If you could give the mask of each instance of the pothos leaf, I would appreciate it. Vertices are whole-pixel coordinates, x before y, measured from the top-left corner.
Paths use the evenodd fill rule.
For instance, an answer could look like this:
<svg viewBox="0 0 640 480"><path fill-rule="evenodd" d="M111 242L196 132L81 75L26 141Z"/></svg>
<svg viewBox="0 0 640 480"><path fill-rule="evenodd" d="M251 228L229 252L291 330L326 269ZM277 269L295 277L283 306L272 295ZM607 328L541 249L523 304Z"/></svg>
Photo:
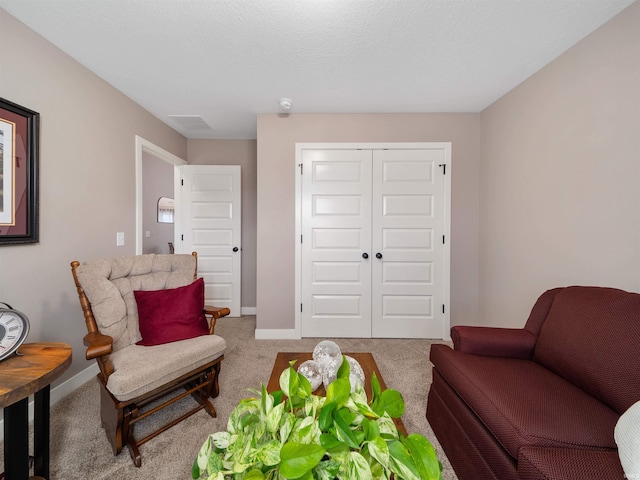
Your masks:
<svg viewBox="0 0 640 480"><path fill-rule="evenodd" d="M284 396L284 392L283 394L282 390L277 390L271 393L271 394L274 400L274 405L278 405L278 404L282 403Z"/></svg>
<svg viewBox="0 0 640 480"><path fill-rule="evenodd" d="M297 372L293 369L293 365L296 361L291 361L289 367L284 370L281 374L279 378L279 384L281 389L286 396L290 397L297 392L298 388L298 377Z"/></svg>
<svg viewBox="0 0 640 480"><path fill-rule="evenodd" d="M264 474L259 470L255 469L248 472L247 473L243 478L243 480L264 480Z"/></svg>
<svg viewBox="0 0 640 480"><path fill-rule="evenodd" d="M386 441L381 437L379 436L372 439L367 443L367 447L370 455L382 465L386 468L389 468L389 450Z"/></svg>
<svg viewBox="0 0 640 480"><path fill-rule="evenodd" d="M201 448L196 458L192 467L192 479L198 479L202 474L206 468L208 460L209 455L211 451L211 438L212 437L208 436Z"/></svg>
<svg viewBox="0 0 640 480"><path fill-rule="evenodd" d="M420 474L407 449L399 440L393 440L388 443L390 458L390 469L397 475L406 480L421 480Z"/></svg>
<svg viewBox="0 0 640 480"><path fill-rule="evenodd" d="M349 479L368 480L372 480L373 478L369 464L363 456L358 452L353 451L348 453L345 469L345 477Z"/></svg>
<svg viewBox="0 0 640 480"><path fill-rule="evenodd" d="M320 429L325 432L329 429L333 422L333 413L336 407L336 401L331 401L325 403L320 411L318 419Z"/></svg>
<svg viewBox="0 0 640 480"><path fill-rule="evenodd" d="M341 441L336 438L334 434L328 433L323 433L320 437L320 444L326 451L330 453L342 451L348 451L349 449L348 445Z"/></svg>
<svg viewBox="0 0 640 480"><path fill-rule="evenodd" d="M344 405L349 399L350 391L350 384L348 379L342 378L337 378L327 387L326 398L326 402L335 402L337 407Z"/></svg>
<svg viewBox="0 0 640 480"><path fill-rule="evenodd" d="M269 433L273 433L277 432L281 424L281 420L284 410L284 403L280 403L270 410L265 420L265 425L266 429Z"/></svg>
<svg viewBox="0 0 640 480"><path fill-rule="evenodd" d="M340 463L331 459L321 461L314 469L313 474L314 478L318 480L331 480L335 479L339 471L340 467Z"/></svg>
<svg viewBox="0 0 640 480"><path fill-rule="evenodd" d="M308 398L311 394L311 385L308 379L303 375L296 372L296 374L298 377L298 387L296 395L301 398Z"/></svg>
<svg viewBox="0 0 640 480"><path fill-rule="evenodd" d="M286 442L282 447L280 454L281 459L280 466L280 474L287 479L296 479L301 477L305 474L310 472L320 461L326 452L321 446L312 444L308 445L290 442Z"/></svg>
<svg viewBox="0 0 640 480"><path fill-rule="evenodd" d="M337 372L337 378L342 378L349 379L350 371L350 365L346 357L343 354L342 358L342 362Z"/></svg>
<svg viewBox="0 0 640 480"><path fill-rule="evenodd" d="M402 440L403 444L407 447L411 456L422 479L427 480L440 480L442 467L437 457L437 455L431 443L424 437L418 434L411 434Z"/></svg>
<svg viewBox="0 0 640 480"><path fill-rule="evenodd" d="M365 418L362 423L363 430L365 434L366 439L370 441L380 436L380 430L376 422Z"/></svg>
<svg viewBox="0 0 640 480"><path fill-rule="evenodd" d="M359 448L359 444L356 438L346 422L343 419L340 415L334 415L334 421L336 430L336 434L337 438L343 441L348 444L352 448Z"/></svg>
<svg viewBox="0 0 640 480"><path fill-rule="evenodd" d="M375 372L373 372L371 377L372 399L370 404L372 409L378 416L382 416L384 413L384 405L383 401L381 397L381 388Z"/></svg>
<svg viewBox="0 0 640 480"><path fill-rule="evenodd" d="M381 397L383 401L385 411L393 418L397 418L401 417L404 412L405 408L405 404L402 395L397 390L391 389L387 389L381 393Z"/></svg>

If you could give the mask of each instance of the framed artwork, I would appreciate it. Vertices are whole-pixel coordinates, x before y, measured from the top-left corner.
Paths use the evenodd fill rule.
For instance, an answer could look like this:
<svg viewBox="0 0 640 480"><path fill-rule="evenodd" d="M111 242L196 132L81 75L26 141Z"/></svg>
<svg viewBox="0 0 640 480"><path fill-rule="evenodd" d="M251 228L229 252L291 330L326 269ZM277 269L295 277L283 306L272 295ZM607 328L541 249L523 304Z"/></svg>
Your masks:
<svg viewBox="0 0 640 480"><path fill-rule="evenodd" d="M38 208L39 123L39 114L33 111L0 97L0 246L15 244L37 243L39 239Z"/></svg>

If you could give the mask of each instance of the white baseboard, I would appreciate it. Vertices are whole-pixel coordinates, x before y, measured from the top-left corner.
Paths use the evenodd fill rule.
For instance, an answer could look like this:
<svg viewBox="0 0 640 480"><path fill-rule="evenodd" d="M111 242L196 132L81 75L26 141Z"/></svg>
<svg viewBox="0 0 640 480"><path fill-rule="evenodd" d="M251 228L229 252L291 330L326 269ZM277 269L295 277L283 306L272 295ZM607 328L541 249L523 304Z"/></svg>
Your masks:
<svg viewBox="0 0 640 480"><path fill-rule="evenodd" d="M241 315L256 315L257 313L257 308L255 307L241 307Z"/></svg>
<svg viewBox="0 0 640 480"><path fill-rule="evenodd" d="M301 337L296 333L295 329L255 329L255 339L272 340L282 339L297 340Z"/></svg>
<svg viewBox="0 0 640 480"><path fill-rule="evenodd" d="M51 389L50 394L50 405L54 405L63 398L96 376L99 371L98 365L94 362L93 364L59 385ZM28 408L29 410L29 422L33 421L34 415L33 411L34 401L30 400ZM4 439L4 418L0 422L0 441Z"/></svg>

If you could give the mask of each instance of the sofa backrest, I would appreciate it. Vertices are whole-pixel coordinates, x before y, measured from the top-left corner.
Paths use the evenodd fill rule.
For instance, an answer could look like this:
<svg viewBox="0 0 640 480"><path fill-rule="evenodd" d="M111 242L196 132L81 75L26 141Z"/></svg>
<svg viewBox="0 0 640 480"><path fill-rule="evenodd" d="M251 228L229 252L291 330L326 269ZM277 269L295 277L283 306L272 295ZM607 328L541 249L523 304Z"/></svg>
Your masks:
<svg viewBox="0 0 640 480"><path fill-rule="evenodd" d="M77 276L87 297L100 332L113 338L113 350L117 351L140 340L137 306L133 291L138 290L160 290L185 286L193 282L196 274L197 262L195 256L186 254L146 254L135 256L110 258L81 263L77 269Z"/></svg>
<svg viewBox="0 0 640 480"><path fill-rule="evenodd" d="M534 361L563 377L621 414L640 398L640 357L638 349L640 342L640 294L626 292L618 289L597 287L567 287L556 293L546 318L540 329L533 356Z"/></svg>

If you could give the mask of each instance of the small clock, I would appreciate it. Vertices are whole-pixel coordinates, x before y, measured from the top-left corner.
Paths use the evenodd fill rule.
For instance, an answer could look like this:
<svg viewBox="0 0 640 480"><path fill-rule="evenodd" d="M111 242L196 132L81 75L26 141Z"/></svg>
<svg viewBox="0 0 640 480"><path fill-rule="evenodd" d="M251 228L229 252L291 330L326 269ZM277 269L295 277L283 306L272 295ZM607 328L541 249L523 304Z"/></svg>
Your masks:
<svg viewBox="0 0 640 480"><path fill-rule="evenodd" d="M26 315L21 312L14 309L9 305L1 301L0 304L9 308L0 308L0 361L1 361L12 355L26 339L29 332L29 321Z"/></svg>

